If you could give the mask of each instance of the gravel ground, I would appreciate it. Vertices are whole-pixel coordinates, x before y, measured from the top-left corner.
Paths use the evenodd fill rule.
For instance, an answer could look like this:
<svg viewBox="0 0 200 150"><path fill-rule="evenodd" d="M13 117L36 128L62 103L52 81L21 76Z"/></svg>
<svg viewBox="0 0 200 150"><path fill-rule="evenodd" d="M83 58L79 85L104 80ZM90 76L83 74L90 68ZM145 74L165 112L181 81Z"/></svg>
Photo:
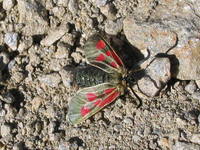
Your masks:
<svg viewBox="0 0 200 150"><path fill-rule="evenodd" d="M44 149L53 150L75 150L92 149L127 150L131 149L138 150L148 149L153 150L200 150L200 144L200 74L200 48L200 25L199 21L200 15L200 1L176 0L147 0L58 0L0 0L0 150ZM99 31L108 37L113 47L117 49L128 68L140 60L145 55L145 49L150 49L152 56L163 52L171 57L163 59L157 59L146 73L155 80L157 86L153 84L151 79L143 78L139 81L140 85L132 88L140 88L141 106L137 107L135 103L136 99L127 94L121 97L101 111L81 124L77 125L70 124L67 117L69 99L76 93L77 89L71 85L70 76L67 67L72 65L72 69L86 64L83 47L88 38ZM176 70L174 59L178 60L180 68ZM148 31L153 31L154 35Z"/></svg>

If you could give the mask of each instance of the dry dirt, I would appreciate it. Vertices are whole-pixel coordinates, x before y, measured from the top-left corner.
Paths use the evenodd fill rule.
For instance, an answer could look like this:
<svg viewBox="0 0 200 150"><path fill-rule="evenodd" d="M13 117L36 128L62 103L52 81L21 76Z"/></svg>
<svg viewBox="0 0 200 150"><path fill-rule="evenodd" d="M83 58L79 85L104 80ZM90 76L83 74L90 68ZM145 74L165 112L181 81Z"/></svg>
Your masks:
<svg viewBox="0 0 200 150"><path fill-rule="evenodd" d="M69 75L65 68L66 66L71 65L75 67L85 64L84 53L82 48L89 36L99 31L111 36L119 41L117 46L119 49L120 53L124 53L122 45L128 43L123 30L123 19L131 15L136 16L138 20L146 21L160 4L165 0L160 1L156 0L50 0L0 0L0 63L1 68L0 85L0 149L13 150L34 149L71 150L96 149L103 150L107 149L112 150L127 150L131 149L140 150L148 149L152 150L156 149L163 150L181 150L185 149L196 150L200 149L200 130L199 126L200 120L200 95L191 96L194 91L198 91L198 82L190 81L182 81L175 78L171 79L158 95L152 98L142 97L142 105L137 109L135 105L135 98L131 98L127 95L118 99L113 103L80 125L71 125L67 118L68 104L70 97L74 95L76 91L70 84ZM128 59L136 59L130 55L126 62L132 63Z"/></svg>

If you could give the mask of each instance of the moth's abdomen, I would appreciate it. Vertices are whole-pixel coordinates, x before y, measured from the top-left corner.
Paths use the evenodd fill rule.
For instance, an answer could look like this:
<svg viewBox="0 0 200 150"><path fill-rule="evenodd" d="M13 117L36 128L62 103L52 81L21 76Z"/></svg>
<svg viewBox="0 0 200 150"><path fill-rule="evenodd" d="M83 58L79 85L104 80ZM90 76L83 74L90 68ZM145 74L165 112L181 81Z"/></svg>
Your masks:
<svg viewBox="0 0 200 150"><path fill-rule="evenodd" d="M75 84L76 84L80 87L87 87L92 86L103 83L110 81L111 78L109 74L99 69L92 66L87 66L85 67L80 67L76 68L76 71L74 73L74 80Z"/></svg>

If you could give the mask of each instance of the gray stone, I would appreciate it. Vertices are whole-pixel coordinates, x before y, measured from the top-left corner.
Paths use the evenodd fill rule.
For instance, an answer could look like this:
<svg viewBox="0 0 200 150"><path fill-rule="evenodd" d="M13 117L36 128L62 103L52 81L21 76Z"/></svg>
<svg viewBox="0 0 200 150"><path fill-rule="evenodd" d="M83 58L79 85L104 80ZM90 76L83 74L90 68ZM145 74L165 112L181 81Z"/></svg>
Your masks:
<svg viewBox="0 0 200 150"><path fill-rule="evenodd" d="M40 4L40 1L30 0L17 0L19 16L19 23L23 23L25 26L22 31L23 31L23 35L37 35L46 33L46 32L48 29L48 21L47 12L45 8Z"/></svg>
<svg viewBox="0 0 200 150"><path fill-rule="evenodd" d="M57 45L58 48L55 54L54 53L54 57L58 59L67 58L69 54L70 46L66 44L59 42Z"/></svg>
<svg viewBox="0 0 200 150"><path fill-rule="evenodd" d="M177 41L177 34L156 23L154 24L137 22L133 16L128 16L130 17L126 17L123 22L123 29L126 36L126 37L131 44L137 48L142 52L144 52L141 50L146 50L146 49L150 50L151 54L151 55L155 55L159 53L165 53L169 49L175 45Z"/></svg>
<svg viewBox="0 0 200 150"><path fill-rule="evenodd" d="M166 84L171 78L170 68L170 62L168 58L157 58L152 62L151 62L149 66L146 69L146 73L145 77L141 78L138 82L138 86L141 92L148 96L152 97L156 95Z"/></svg>
<svg viewBox="0 0 200 150"><path fill-rule="evenodd" d="M8 11L12 8L13 8L16 2L15 0L3 0L3 8Z"/></svg>
<svg viewBox="0 0 200 150"><path fill-rule="evenodd" d="M67 65L67 63L66 59L51 59L49 63L49 69L53 71L57 71L55 72L62 70L63 67Z"/></svg>
<svg viewBox="0 0 200 150"><path fill-rule="evenodd" d="M16 50L17 49L18 41L18 33L10 32L11 33L6 33L5 36L4 41L12 50Z"/></svg>
<svg viewBox="0 0 200 150"><path fill-rule="evenodd" d="M200 125L200 113L198 116L198 122Z"/></svg>
<svg viewBox="0 0 200 150"><path fill-rule="evenodd" d="M27 49L31 47L33 43L33 38L30 36L22 36L20 42L19 41L18 51L21 52L22 52Z"/></svg>
<svg viewBox="0 0 200 150"><path fill-rule="evenodd" d="M113 131L119 132L121 132L119 131L123 128L122 127L121 125L114 125L113 129L115 130Z"/></svg>
<svg viewBox="0 0 200 150"><path fill-rule="evenodd" d="M200 80L195 80L195 82L197 85L200 90Z"/></svg>
<svg viewBox="0 0 200 150"><path fill-rule="evenodd" d="M73 74L73 67L67 67L67 68L60 70L59 73L61 75L62 81L65 87L69 89L70 89L73 83L73 77L74 79Z"/></svg>
<svg viewBox="0 0 200 150"><path fill-rule="evenodd" d="M200 91L195 91L197 92L192 93L191 97L194 99L200 100Z"/></svg>
<svg viewBox="0 0 200 150"><path fill-rule="evenodd" d="M128 118L126 118L122 121L127 124L131 124L129 125L133 124L133 119L131 119L127 117Z"/></svg>
<svg viewBox="0 0 200 150"><path fill-rule="evenodd" d="M191 142L193 143L200 144L200 134L193 134L190 139Z"/></svg>
<svg viewBox="0 0 200 150"><path fill-rule="evenodd" d="M39 76L39 80L40 82L52 87L58 87L58 85L61 81L61 76L60 78L59 74L55 73L51 73L51 74L44 75L40 77Z"/></svg>
<svg viewBox="0 0 200 150"><path fill-rule="evenodd" d="M80 63L83 58L81 54L78 52L73 52L71 55L71 56L77 64Z"/></svg>
<svg viewBox="0 0 200 150"><path fill-rule="evenodd" d="M58 0L57 3L58 6L62 6L67 7L68 5L69 0Z"/></svg>
<svg viewBox="0 0 200 150"><path fill-rule="evenodd" d="M67 142L63 142L59 144L58 149L59 150L69 150L70 148L69 144Z"/></svg>
<svg viewBox="0 0 200 150"><path fill-rule="evenodd" d="M55 42L61 38L62 38L62 36L66 34L69 30L69 25L67 24L63 24L61 25L55 29L52 29L45 38L41 41L41 45L46 46L50 46Z"/></svg>
<svg viewBox="0 0 200 150"><path fill-rule="evenodd" d="M23 143L19 142L21 143L17 143L13 146L13 150L24 150Z"/></svg>
<svg viewBox="0 0 200 150"><path fill-rule="evenodd" d="M0 55L0 70L2 70L7 66L10 61L8 54L5 52L1 52Z"/></svg>
<svg viewBox="0 0 200 150"><path fill-rule="evenodd" d="M1 126L1 136L4 137L5 137L11 134L11 126L5 123L2 125Z"/></svg>
<svg viewBox="0 0 200 150"><path fill-rule="evenodd" d="M123 20L122 19L118 19L115 21L108 20L106 24L105 25L105 32L112 35L117 35L117 33L118 33L122 30L123 26Z"/></svg>
<svg viewBox="0 0 200 150"><path fill-rule="evenodd" d="M105 6L107 2L107 0L93 0L97 7Z"/></svg>
<svg viewBox="0 0 200 150"><path fill-rule="evenodd" d="M195 92L197 90L197 86L194 81L190 81L189 84L186 85L185 88L186 91L191 94Z"/></svg>
<svg viewBox="0 0 200 150"><path fill-rule="evenodd" d="M111 4L108 4L102 7L100 7L101 12L110 20L112 20L116 19L116 14L117 12L115 7L113 3L109 3Z"/></svg>
<svg viewBox="0 0 200 150"><path fill-rule="evenodd" d="M15 100L15 98L12 93L8 92L8 93L1 95L0 94L0 99L5 102L10 104L14 102Z"/></svg>
<svg viewBox="0 0 200 150"><path fill-rule="evenodd" d="M174 59L172 59L173 69L174 67L172 74L175 77L182 80L199 80L200 78L200 64L199 66L200 58L200 39L195 38L191 38L184 46L178 47L175 48L170 51L169 54L174 55L176 56L176 60ZM174 69L178 68L175 71ZM178 59L178 63L176 62Z"/></svg>
<svg viewBox="0 0 200 150"><path fill-rule="evenodd" d="M76 14L77 13L79 8L78 5L78 1L76 0L69 0L68 6L69 10L73 13L71 14Z"/></svg>
<svg viewBox="0 0 200 150"><path fill-rule="evenodd" d="M197 145L190 143L181 142L175 141L177 142L173 145L172 146L172 150L199 150L200 148L200 146L198 145Z"/></svg>
<svg viewBox="0 0 200 150"><path fill-rule="evenodd" d="M59 18L62 18L65 13L65 8L63 7L53 7L52 11L54 15L55 16Z"/></svg>
<svg viewBox="0 0 200 150"><path fill-rule="evenodd" d="M10 73L14 67L14 66L16 62L15 60L11 60L8 65L8 69Z"/></svg>

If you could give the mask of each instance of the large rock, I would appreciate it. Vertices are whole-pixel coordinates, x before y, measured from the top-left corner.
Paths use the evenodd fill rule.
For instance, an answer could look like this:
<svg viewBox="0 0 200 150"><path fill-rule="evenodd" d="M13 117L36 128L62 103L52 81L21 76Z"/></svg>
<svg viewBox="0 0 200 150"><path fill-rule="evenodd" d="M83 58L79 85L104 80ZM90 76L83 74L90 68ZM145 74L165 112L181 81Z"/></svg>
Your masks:
<svg viewBox="0 0 200 150"><path fill-rule="evenodd" d="M141 21L138 16L130 16L125 19L123 23L124 25L124 32L129 42L143 53L143 49L149 49L151 55L155 55L161 53L169 54L172 65L172 76L182 80L199 80L200 76L200 66L199 68L200 52L200 36L199 28L200 30L199 13L198 5L193 1L189 2L183 1L162 1L158 7L156 7L155 12L151 14L150 18L146 21Z"/></svg>
<svg viewBox="0 0 200 150"><path fill-rule="evenodd" d="M189 40L187 44L186 44L182 47L177 47L173 49L168 53L175 56L177 58L173 59L172 60L174 69L172 70L178 69L172 73L173 76L183 80L199 80L200 78L200 39L193 39Z"/></svg>

